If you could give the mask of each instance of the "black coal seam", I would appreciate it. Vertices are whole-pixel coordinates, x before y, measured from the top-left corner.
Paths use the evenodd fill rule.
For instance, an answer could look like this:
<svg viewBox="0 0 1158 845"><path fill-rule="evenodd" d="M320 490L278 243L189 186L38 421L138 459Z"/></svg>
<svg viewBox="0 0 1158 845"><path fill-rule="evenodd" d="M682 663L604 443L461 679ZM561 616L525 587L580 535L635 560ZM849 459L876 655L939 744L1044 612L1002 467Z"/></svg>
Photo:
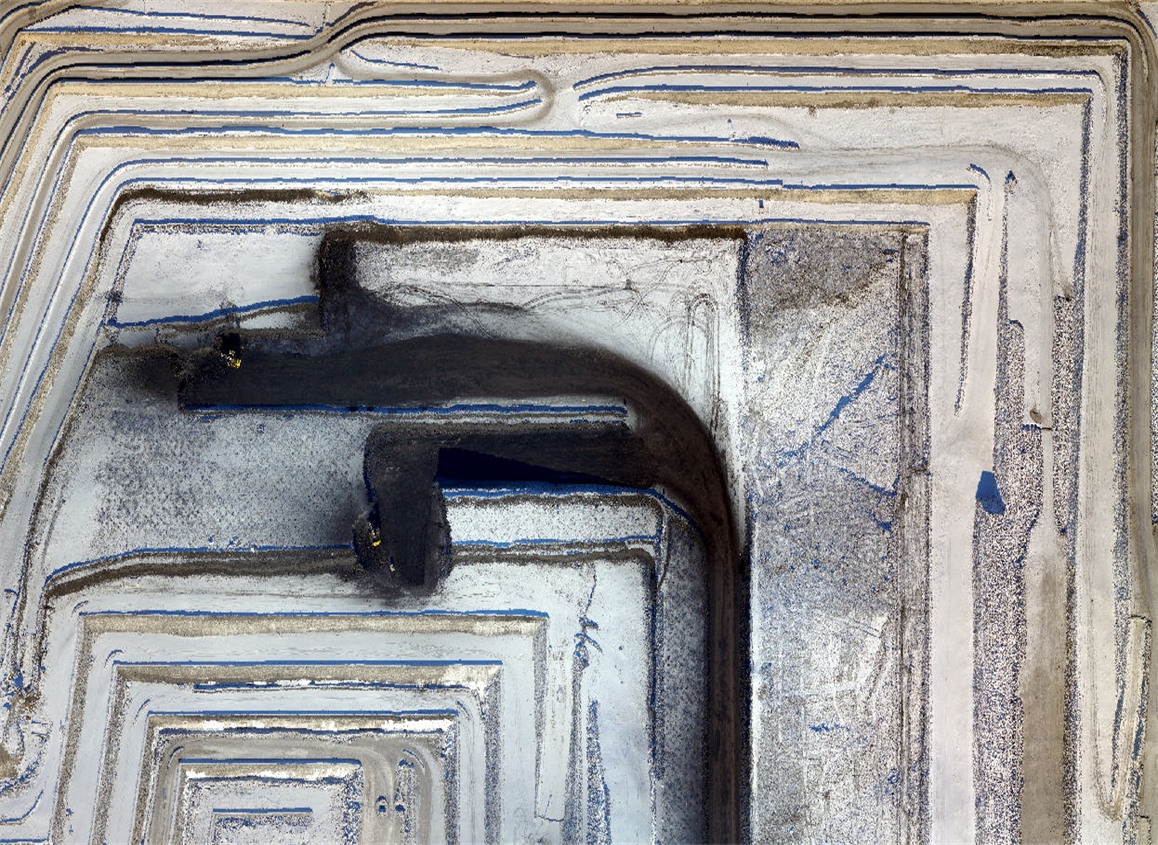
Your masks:
<svg viewBox="0 0 1158 845"><path fill-rule="evenodd" d="M216 349L203 349L182 360L181 403L187 409L228 406L282 408L306 404L339 408L436 405L474 396L515 400L560 395L622 396L636 412L638 422L630 436L638 446L623 445L601 456L594 445L584 451L589 462L581 467L568 464L555 469L583 472L631 487L662 486L688 507L708 543L711 663L709 671L709 832L714 840L734 841L741 835L748 726L744 679L748 662L747 570L743 562L721 458L708 431L684 400L658 378L619 356L599 349L460 335L425 336L389 343L366 344L383 317L400 318L356 286L354 250L362 240L337 233L326 239L318 260L324 322L332 336L313 342L262 337L241 345L236 368ZM504 457L544 459L532 446Z"/></svg>
<svg viewBox="0 0 1158 845"><path fill-rule="evenodd" d="M663 486L686 504L710 543L713 659L712 705L713 797L709 811L735 813L737 761L743 745L737 743L744 711L733 691L747 655L732 653L737 644L746 641L747 608L733 587L746 577L737 555L737 543L721 461L708 433L686 403L668 387L629 362L605 352L516 341L449 336L436 336L319 355L266 353L253 348L241 351L241 368L231 370L216 351L194 358L182 389L184 407L241 405L274 408L303 404L372 407L446 403L478 395L522 399L563 394L624 396L638 411L638 451L614 449L602 457L592 448L588 467L567 467L632 487ZM735 818L712 827L718 832L735 830Z"/></svg>

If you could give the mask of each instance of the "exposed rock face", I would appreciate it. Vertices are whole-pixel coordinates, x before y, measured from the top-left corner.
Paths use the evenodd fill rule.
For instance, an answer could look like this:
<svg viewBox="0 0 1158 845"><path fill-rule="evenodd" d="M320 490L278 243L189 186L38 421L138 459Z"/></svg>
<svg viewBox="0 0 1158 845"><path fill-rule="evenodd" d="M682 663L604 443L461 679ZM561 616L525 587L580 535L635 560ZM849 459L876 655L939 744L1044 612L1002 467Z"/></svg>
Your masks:
<svg viewBox="0 0 1158 845"><path fill-rule="evenodd" d="M1158 794L1150 624L1158 598L1153 527L1158 521L1158 413L1152 412L1158 107L1153 4L968 5L922 14L881 6L723 8L409 12L380 2L16 2L0 18L0 585L6 632L0 657L0 838L40 841L385 841L1148 842Z"/></svg>

